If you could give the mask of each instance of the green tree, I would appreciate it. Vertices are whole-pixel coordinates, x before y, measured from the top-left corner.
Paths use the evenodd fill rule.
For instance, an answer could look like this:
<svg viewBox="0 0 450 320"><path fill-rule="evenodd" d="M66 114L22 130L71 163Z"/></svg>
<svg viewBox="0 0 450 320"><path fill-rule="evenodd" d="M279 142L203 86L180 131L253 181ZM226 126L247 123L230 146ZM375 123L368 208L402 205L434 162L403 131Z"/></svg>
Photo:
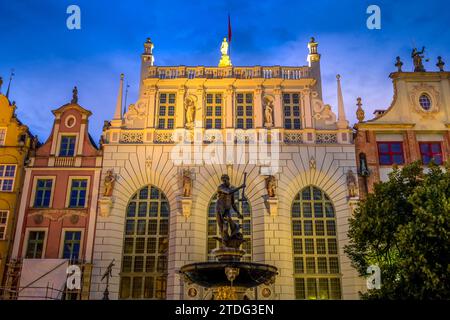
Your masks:
<svg viewBox="0 0 450 320"><path fill-rule="evenodd" d="M381 270L381 289L372 289L361 295L363 299L450 299L450 166L448 162L443 170L437 165L431 164L425 173L419 162L415 162L400 169L394 168L387 181L376 184L373 192L360 202L350 222L349 234L350 242L344 249L361 276L366 276L367 266L378 265Z"/></svg>

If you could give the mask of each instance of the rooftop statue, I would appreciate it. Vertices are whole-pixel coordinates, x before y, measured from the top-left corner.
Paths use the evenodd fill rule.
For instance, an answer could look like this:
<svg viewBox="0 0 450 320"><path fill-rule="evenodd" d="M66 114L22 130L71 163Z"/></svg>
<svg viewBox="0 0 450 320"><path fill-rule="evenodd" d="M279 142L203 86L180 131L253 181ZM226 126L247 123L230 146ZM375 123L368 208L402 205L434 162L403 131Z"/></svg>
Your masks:
<svg viewBox="0 0 450 320"><path fill-rule="evenodd" d="M228 48L229 46L226 38L224 38L222 43L221 46L220 50L223 56L224 55L228 55Z"/></svg>
<svg viewBox="0 0 450 320"><path fill-rule="evenodd" d="M221 58L219 62L219 67L232 66L231 60L228 54L229 45L226 38L224 38L221 45L220 49L221 53Z"/></svg>
<svg viewBox="0 0 450 320"><path fill-rule="evenodd" d="M424 72L426 71L423 65L422 60L424 57L424 53L425 47L422 47L422 50L420 51L417 50L417 48L414 48L412 52L411 56L413 59L414 68L414 72Z"/></svg>

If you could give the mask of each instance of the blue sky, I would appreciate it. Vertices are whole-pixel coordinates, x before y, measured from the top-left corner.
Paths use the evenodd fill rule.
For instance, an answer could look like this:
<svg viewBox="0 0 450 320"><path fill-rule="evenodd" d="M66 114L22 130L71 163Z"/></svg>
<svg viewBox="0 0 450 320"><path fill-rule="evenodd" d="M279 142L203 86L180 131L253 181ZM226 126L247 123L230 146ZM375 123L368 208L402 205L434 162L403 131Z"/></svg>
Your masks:
<svg viewBox="0 0 450 320"><path fill-rule="evenodd" d="M413 46L427 46L426 56L431 60L424 66L429 70L435 70L436 56L441 55L450 68L450 34L449 29L450 13L447 2L442 0L376 1L355 0L325 1L280 0L258 1L230 0L186 1L134 1L62 0L46 1L24 0L0 0L0 74L4 80L3 91L5 93L10 70L16 70L9 99L16 100L18 117L42 140L49 135L53 118L50 112L70 100L73 85L79 86L79 104L94 112L90 122L90 133L98 141L103 121L112 118L117 92L119 75L122 71L130 85L128 103L134 102L137 97L140 57L146 37L150 36L155 44L155 65L218 65L220 41L227 33L227 13L231 14L233 32L232 47L232 60L234 65L306 65L307 43L311 36L315 36L319 43L325 103L329 103L336 111L336 73L341 74L346 113L351 123L355 122L355 103L358 96L362 96L366 115L371 116L373 110L387 108L392 100L392 85L388 75L395 70L394 63L396 55L402 56L405 71L413 69L410 54ZM66 26L66 9L71 3L81 7L81 30L68 30ZM366 26L366 9L371 3L381 7L381 30L369 30Z"/></svg>

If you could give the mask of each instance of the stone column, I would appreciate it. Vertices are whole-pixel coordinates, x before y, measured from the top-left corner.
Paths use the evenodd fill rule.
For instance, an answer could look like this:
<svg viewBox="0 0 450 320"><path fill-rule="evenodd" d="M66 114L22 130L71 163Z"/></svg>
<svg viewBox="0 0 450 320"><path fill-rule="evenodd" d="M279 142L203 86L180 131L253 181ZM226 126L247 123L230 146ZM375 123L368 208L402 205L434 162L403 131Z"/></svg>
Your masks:
<svg viewBox="0 0 450 320"><path fill-rule="evenodd" d="M255 129L264 127L264 113L262 99L262 94L263 90L262 86L257 86L255 90L254 91L254 119L255 123L254 127Z"/></svg>
<svg viewBox="0 0 450 320"><path fill-rule="evenodd" d="M147 119L147 127L153 128L156 127L155 122L155 115L157 114L158 110L156 100L156 92L157 94L156 86L151 86L153 87L150 87L147 94L148 94L148 98Z"/></svg>
<svg viewBox="0 0 450 320"><path fill-rule="evenodd" d="M176 102L175 117L175 128L183 128L185 124L185 113L184 104L186 89L183 85L177 90Z"/></svg>
<svg viewBox="0 0 450 320"><path fill-rule="evenodd" d="M202 128L205 124L203 122L204 120L205 98L204 94L205 90L203 86L199 86L201 87L198 87L196 92L197 102L197 107L195 115L195 121L196 121L202 124Z"/></svg>
<svg viewBox="0 0 450 320"><path fill-rule="evenodd" d="M224 117L225 123L225 128L233 128L234 119L234 96L235 92L234 87L230 85L226 90L225 95L225 115L224 113L225 119Z"/></svg>
<svg viewBox="0 0 450 320"><path fill-rule="evenodd" d="M301 93L302 99L302 104L301 108L303 116L304 122L303 124L305 129L308 129L313 128L312 114L311 105L311 91L308 87L308 89L304 89Z"/></svg>
<svg viewBox="0 0 450 320"><path fill-rule="evenodd" d="M283 116L282 95L282 91L280 86L274 88L273 92L274 96L274 122L275 128L282 128L284 127L283 122Z"/></svg>

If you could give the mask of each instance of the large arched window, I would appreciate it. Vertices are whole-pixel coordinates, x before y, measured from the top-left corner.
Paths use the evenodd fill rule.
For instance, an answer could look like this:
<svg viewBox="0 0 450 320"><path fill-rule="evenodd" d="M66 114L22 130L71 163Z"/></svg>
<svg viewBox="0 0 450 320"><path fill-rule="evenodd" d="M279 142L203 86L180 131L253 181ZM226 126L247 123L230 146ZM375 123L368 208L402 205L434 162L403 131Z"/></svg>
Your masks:
<svg viewBox="0 0 450 320"><path fill-rule="evenodd" d="M241 231L246 241L242 244L242 248L247 252L242 259L246 261L251 261L252 250L251 235L251 209L250 204L246 201L242 202L237 200L239 197L238 191L235 195L236 202L240 211L244 217L243 221L240 221L232 208L232 212L233 220L237 221L241 226ZM215 260L211 253L212 250L219 247L220 243L213 237L220 237L220 233L218 229L215 208L217 198L217 194L214 194L209 204L208 209L208 243L207 241L208 259L211 261Z"/></svg>
<svg viewBox="0 0 450 320"><path fill-rule="evenodd" d="M167 262L168 240L169 216L170 210L168 200L161 190L153 186L146 186L136 192L130 200L126 211L125 230L121 276L120 293L120 299L166 299Z"/></svg>
<svg viewBox="0 0 450 320"><path fill-rule="evenodd" d="M295 291L295 295L296 299L341 299L341 294L340 277L336 231L336 224L335 211L332 203L329 197L321 190L313 186L308 186L298 193L293 202L291 211L292 223L294 267Z"/></svg>

